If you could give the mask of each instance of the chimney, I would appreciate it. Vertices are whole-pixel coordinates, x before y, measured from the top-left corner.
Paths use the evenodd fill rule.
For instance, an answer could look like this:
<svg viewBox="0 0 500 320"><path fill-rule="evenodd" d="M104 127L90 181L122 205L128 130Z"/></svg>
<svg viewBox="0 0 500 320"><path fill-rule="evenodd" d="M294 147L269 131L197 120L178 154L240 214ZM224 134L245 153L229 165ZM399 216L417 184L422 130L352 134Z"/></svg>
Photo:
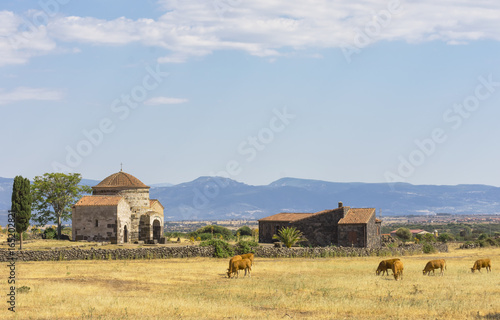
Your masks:
<svg viewBox="0 0 500 320"><path fill-rule="evenodd" d="M338 208L342 208L343 207L343 203L342 202L338 202Z"/></svg>

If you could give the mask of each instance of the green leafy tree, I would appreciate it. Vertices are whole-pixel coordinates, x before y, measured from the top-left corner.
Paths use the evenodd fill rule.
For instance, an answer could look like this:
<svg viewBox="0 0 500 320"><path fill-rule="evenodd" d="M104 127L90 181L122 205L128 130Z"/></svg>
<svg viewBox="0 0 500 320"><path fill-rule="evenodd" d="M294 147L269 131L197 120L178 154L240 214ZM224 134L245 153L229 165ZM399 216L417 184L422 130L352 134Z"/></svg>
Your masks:
<svg viewBox="0 0 500 320"><path fill-rule="evenodd" d="M431 243L436 242L436 239L432 233L426 233L428 234L424 234L422 238L422 241L427 243Z"/></svg>
<svg viewBox="0 0 500 320"><path fill-rule="evenodd" d="M438 236L437 240L444 243L455 240L454 236L452 234L448 233L442 233Z"/></svg>
<svg viewBox="0 0 500 320"><path fill-rule="evenodd" d="M296 229L295 227L282 227L278 232L278 234L273 235L273 239L276 239L282 242L285 246L289 248L291 247L296 243L300 241L305 241L306 239L303 235L301 231Z"/></svg>
<svg viewBox="0 0 500 320"><path fill-rule="evenodd" d="M228 229L221 226L215 225L208 225L206 226L201 228L195 231L190 233L190 236L194 236L196 238L197 236L201 236L203 240L203 238L202 234L209 234L216 238L217 238L219 234L222 238L228 240L233 238L233 234L231 230Z"/></svg>
<svg viewBox="0 0 500 320"><path fill-rule="evenodd" d="M465 240L467 240L471 238L472 230L469 226L465 226L463 232L464 235L463 236Z"/></svg>
<svg viewBox="0 0 500 320"><path fill-rule="evenodd" d="M247 226L243 226L239 228L236 232L237 233L239 232L241 236L252 236L252 230Z"/></svg>
<svg viewBox="0 0 500 320"><path fill-rule="evenodd" d="M33 220L39 225L44 226L49 222L53 222L57 224L57 238L60 239L61 235L61 225L63 220L67 220L71 218L71 206L84 194L91 192L91 188L87 186L83 186L79 185L81 179L81 175L77 173L72 174L56 173L45 173L44 175L35 177L32 186L33 207L36 211Z"/></svg>
<svg viewBox="0 0 500 320"><path fill-rule="evenodd" d="M484 240L490 237L487 235L489 234L483 233L479 235L478 240Z"/></svg>
<svg viewBox="0 0 500 320"><path fill-rule="evenodd" d="M32 201L29 179L25 178L21 176L16 176L14 179L12 195L11 207L11 211L15 212L15 227L16 231L19 235L20 243L20 250L22 250L23 237L22 236L24 232L28 229L31 217Z"/></svg>
<svg viewBox="0 0 500 320"><path fill-rule="evenodd" d="M411 231L407 228L399 228L396 232L396 236L400 238L402 240L406 242L407 241L411 240L412 236L412 235Z"/></svg>
<svg viewBox="0 0 500 320"><path fill-rule="evenodd" d="M225 241L221 239L213 239L199 243L201 247L212 246L214 247L214 257L225 258L230 257L234 255L234 250L232 246L230 245Z"/></svg>

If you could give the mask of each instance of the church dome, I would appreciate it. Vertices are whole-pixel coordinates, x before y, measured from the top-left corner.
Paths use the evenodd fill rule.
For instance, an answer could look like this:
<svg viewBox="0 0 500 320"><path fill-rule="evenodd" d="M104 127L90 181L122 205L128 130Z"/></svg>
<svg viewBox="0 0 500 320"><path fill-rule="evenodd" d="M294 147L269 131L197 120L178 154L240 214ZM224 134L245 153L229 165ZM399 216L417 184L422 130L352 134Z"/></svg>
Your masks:
<svg viewBox="0 0 500 320"><path fill-rule="evenodd" d="M130 174L120 171L120 172L113 174L109 176L103 180L97 185L92 188L97 189L104 188L108 189L113 188L127 189L146 188L150 188L147 186L138 179Z"/></svg>

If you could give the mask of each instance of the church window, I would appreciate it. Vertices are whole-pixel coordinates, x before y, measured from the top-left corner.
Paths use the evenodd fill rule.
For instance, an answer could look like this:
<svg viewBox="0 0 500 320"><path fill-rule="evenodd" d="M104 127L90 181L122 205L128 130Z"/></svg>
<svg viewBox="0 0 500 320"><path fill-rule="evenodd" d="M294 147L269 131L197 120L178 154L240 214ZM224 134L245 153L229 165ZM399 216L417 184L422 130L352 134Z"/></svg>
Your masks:
<svg viewBox="0 0 500 320"><path fill-rule="evenodd" d="M95 223L95 227L98 227L98 221L96 218Z"/></svg>

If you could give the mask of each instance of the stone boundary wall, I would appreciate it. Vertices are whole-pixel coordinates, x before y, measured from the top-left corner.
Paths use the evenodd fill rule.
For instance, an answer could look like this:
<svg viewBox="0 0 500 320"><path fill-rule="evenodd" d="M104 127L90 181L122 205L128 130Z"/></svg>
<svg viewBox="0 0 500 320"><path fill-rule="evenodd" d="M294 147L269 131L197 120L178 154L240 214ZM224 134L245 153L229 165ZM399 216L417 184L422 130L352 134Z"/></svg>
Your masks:
<svg viewBox="0 0 500 320"><path fill-rule="evenodd" d="M423 253L422 249L423 245L419 244L414 244L391 248L367 248L345 247L326 247L304 248L288 248L262 247L254 248L255 254L256 257L277 258L289 257L290 258L298 257L309 258L334 257L355 257L378 256L399 256L419 254ZM448 246L445 244L433 244L437 251L442 252L448 252Z"/></svg>
<svg viewBox="0 0 500 320"><path fill-rule="evenodd" d="M79 248L45 251L16 251L16 257L17 261L57 261L80 260L116 260L177 258L198 257L213 257L214 253L214 247L185 246L183 247L161 247L129 249L96 249L92 248L88 250L78 249ZM256 247L254 249L256 257L270 258L292 258L296 257L311 258L334 257L395 256L403 256L423 253L421 244L417 244L391 248L378 248L374 249L368 248L336 247L294 248ZM0 262L6 262L11 257L9 251L5 250L0 250ZM434 247L440 252L448 252L448 246L445 244L434 244Z"/></svg>
<svg viewBox="0 0 500 320"><path fill-rule="evenodd" d="M60 250L56 249L49 251L15 251L16 261L51 261L84 260L96 260L147 259L176 258L199 257L212 257L214 253L214 247L184 246L186 247L162 247L148 248L126 249L96 249L92 248L88 250L78 249L66 249ZM11 257L9 251L3 250L0 253L0 261L5 262Z"/></svg>

